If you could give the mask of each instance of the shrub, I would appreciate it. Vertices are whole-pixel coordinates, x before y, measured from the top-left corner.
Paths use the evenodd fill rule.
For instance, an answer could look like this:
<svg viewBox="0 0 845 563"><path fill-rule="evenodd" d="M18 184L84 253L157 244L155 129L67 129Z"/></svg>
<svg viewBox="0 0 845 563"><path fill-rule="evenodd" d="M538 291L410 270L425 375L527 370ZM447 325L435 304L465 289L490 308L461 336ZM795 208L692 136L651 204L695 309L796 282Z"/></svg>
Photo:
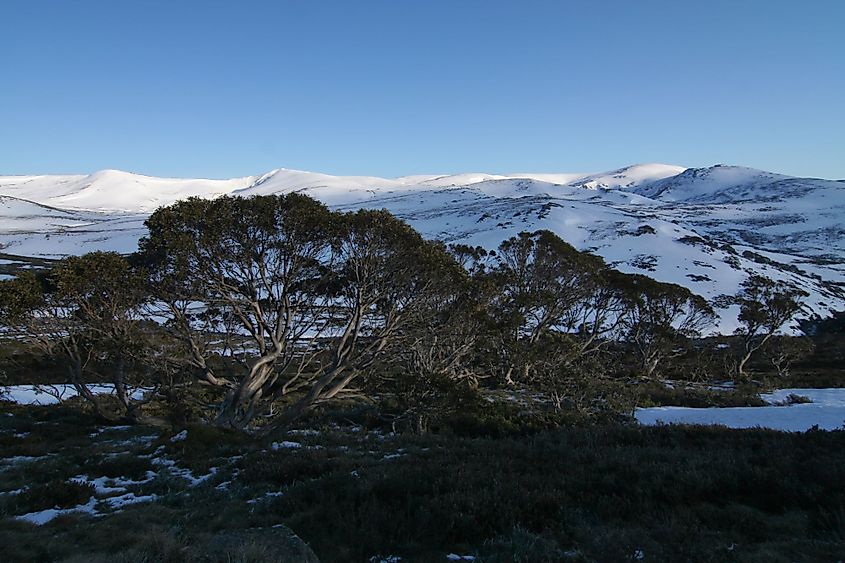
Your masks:
<svg viewBox="0 0 845 563"><path fill-rule="evenodd" d="M485 542L478 560L482 563L554 563L562 560L565 556L555 540L529 531L520 526L515 526L509 534L499 536Z"/></svg>
<svg viewBox="0 0 845 563"><path fill-rule="evenodd" d="M83 483L76 481L54 480L41 484L37 484L16 495L13 504L13 511L18 514L36 512L52 508L72 508L78 505L86 503L94 494L94 486L90 483Z"/></svg>
<svg viewBox="0 0 845 563"><path fill-rule="evenodd" d="M104 457L88 466L91 472L95 474L111 478L118 478L122 477L130 479L142 479L151 468L149 459L139 457L136 455L127 453L122 455Z"/></svg>

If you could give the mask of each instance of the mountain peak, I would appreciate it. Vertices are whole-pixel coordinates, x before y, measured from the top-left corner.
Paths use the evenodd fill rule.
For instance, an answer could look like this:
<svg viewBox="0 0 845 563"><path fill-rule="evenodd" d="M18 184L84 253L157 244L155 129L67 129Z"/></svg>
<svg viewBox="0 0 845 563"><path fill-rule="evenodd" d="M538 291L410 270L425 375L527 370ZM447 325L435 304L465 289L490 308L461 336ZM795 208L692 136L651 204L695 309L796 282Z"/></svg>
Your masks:
<svg viewBox="0 0 845 563"><path fill-rule="evenodd" d="M685 171L685 167L656 163L645 163L632 165L608 172L586 176L571 184L575 186L591 189L616 189L627 190L634 189L644 184L675 176Z"/></svg>
<svg viewBox="0 0 845 563"><path fill-rule="evenodd" d="M749 189L754 188L758 190L770 184L791 178L787 176L748 167L720 164L707 167L687 169L673 177L651 183L636 190L639 195L669 201L701 201L710 200L727 201L756 196ZM758 195L770 198L771 193Z"/></svg>
<svg viewBox="0 0 845 563"><path fill-rule="evenodd" d="M845 208L845 193L841 182L790 177L740 166L720 165L690 169L659 163L641 163L597 174L497 174L477 173L399 177L339 176L281 168L258 175L227 180L156 178L118 170L102 170L87 176L54 176L0 177L0 195L20 198L0 200L0 247L23 256L56 257L96 250L134 251L138 239L146 234L144 218L156 208L192 196L212 198L225 194L245 196L297 192L308 195L337 210L387 209L430 238L495 249L501 241L520 232L549 229L577 248L593 251L621 271L643 273L661 281L679 283L708 298L733 293L750 273L786 281L810 293L806 311L824 316L832 310L845 308L845 294L839 289L844 282L845 249L841 221ZM719 328L729 333L736 327L724 318Z"/></svg>

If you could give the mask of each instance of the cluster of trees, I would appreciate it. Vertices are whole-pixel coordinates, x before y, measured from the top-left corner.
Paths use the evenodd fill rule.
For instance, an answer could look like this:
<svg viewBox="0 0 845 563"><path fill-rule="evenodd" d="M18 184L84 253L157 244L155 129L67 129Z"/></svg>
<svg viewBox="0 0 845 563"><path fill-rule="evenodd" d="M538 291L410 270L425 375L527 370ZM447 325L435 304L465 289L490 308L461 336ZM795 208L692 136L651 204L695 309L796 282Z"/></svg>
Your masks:
<svg viewBox="0 0 845 563"><path fill-rule="evenodd" d="M30 272L0 283L0 317L9 336L24 338L65 365L68 379L102 416L114 416L88 388L87 381L114 382L123 419L140 420L142 405L131 397L130 384L149 383L171 392L185 381L201 383L216 397L216 425L243 429L261 416L265 432L288 425L318 405L340 396L363 393L388 380L406 398L407 411L421 418L427 401L458 389L473 389L485 378L503 385L537 385L560 405L566 402L581 406L580 383L606 370L604 351L612 347L636 358L639 372L649 377L687 348L715 318L712 306L684 287L612 270L599 257L577 250L549 231L523 233L506 241L494 252L427 241L405 223L385 211L334 212L305 195L291 194L249 198L189 199L158 210L146 221L149 232L131 257L99 252L65 259L49 272ZM748 361L799 309L801 293L764 278L751 277L738 295L722 301L739 306L743 353L737 364L737 375L744 376Z"/></svg>

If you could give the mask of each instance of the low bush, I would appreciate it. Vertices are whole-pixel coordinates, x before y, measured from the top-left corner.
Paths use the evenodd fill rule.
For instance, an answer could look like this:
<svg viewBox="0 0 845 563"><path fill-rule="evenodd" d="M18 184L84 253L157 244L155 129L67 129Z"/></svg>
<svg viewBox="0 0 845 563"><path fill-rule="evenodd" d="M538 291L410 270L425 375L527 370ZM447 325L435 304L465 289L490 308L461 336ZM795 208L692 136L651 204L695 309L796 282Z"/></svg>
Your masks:
<svg viewBox="0 0 845 563"><path fill-rule="evenodd" d="M663 406L679 406L696 408L713 407L727 407L762 406L766 404L759 396L760 389L754 386L744 385L726 389L715 389L700 385L692 385L682 381L665 383L660 381L641 381L634 384L638 406L642 407Z"/></svg>
<svg viewBox="0 0 845 563"><path fill-rule="evenodd" d="M533 553L537 560L554 560L555 553L569 553L576 560L625 560L641 548L651 560L717 560L733 553L727 549L735 544L738 559L757 557L777 544L824 554L845 548L838 536L837 511L845 499L840 484L845 478L842 449L845 432L822 432L794 435L765 431L731 431L713 428L647 428L603 427L576 427L519 438L470 439L442 436L428 436L428 451L362 467L358 472L331 471L295 482L270 506L282 520L309 542L324 561L364 560L374 553L393 553L417 561L437 560L450 551L485 554L495 561L522 553Z"/></svg>
<svg viewBox="0 0 845 563"><path fill-rule="evenodd" d="M555 540L526 530L520 526L515 526L510 533L501 535L486 541L480 550L480 555L477 560L481 563L554 563L563 560L575 560L579 555L577 551L564 552Z"/></svg>
<svg viewBox="0 0 845 563"><path fill-rule="evenodd" d="M48 482L36 484L15 495L11 504L11 511L17 514L36 512L52 508L71 508L81 504L85 504L94 494L94 486L89 483L84 483L77 481L53 480Z"/></svg>
<svg viewBox="0 0 845 563"><path fill-rule="evenodd" d="M301 451L297 449L270 452L249 460L242 464L243 468L238 477L241 482L251 484L271 485L276 488L291 485L298 482L316 479L338 472L350 472L358 466L354 458L346 455L342 452L331 452L324 449Z"/></svg>
<svg viewBox="0 0 845 563"><path fill-rule="evenodd" d="M146 474L152 467L149 459L140 457L134 454L127 453L118 455L105 457L94 460L86 466L86 470L93 475L115 478L139 479L144 478Z"/></svg>

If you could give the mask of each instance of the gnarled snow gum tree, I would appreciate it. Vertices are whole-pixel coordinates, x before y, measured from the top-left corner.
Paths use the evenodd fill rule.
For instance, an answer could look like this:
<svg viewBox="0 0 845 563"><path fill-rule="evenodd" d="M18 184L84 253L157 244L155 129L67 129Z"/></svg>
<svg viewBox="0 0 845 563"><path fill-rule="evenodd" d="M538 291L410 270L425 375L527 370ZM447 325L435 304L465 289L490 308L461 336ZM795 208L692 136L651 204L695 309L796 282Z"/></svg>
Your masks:
<svg viewBox="0 0 845 563"><path fill-rule="evenodd" d="M189 199L158 210L147 221L149 236L141 241L139 254L159 284L161 300L170 304L165 309L183 338L188 354L202 379L214 383L217 379L202 358L208 346L201 341L209 332L195 330L186 314L190 306L200 307L223 332L248 344L246 371L229 390L216 419L219 425L241 428L250 422L261 399L269 394L280 370L286 369L296 357L297 345L303 338L316 339L326 323L321 324L329 300L320 291L320 284L331 259L330 235L332 215L323 205L310 198L296 194L246 198L223 197L213 200Z"/></svg>
<svg viewBox="0 0 845 563"><path fill-rule="evenodd" d="M111 421L135 422L141 418L139 401L133 400L128 390L129 366L142 364L144 360L144 336L138 331L142 317L142 305L146 298L142 274L131 267L121 255L108 252L94 252L82 256L65 258L47 272L25 272L14 279L0 282L0 315L4 325L64 366L68 379L78 394L91 404L100 416ZM92 392L88 382L91 378L112 383L123 414L116 415L104 406L99 397ZM144 370L134 370L132 379L145 375ZM102 373L94 372L95 365Z"/></svg>
<svg viewBox="0 0 845 563"><path fill-rule="evenodd" d="M699 336L704 329L712 324L715 319L713 309L704 298L694 294L687 288L675 284L660 282L637 274L624 276L628 304L622 318L623 336L634 348L640 360L640 365L644 375L651 376L665 360L679 356L686 352L682 345L686 340Z"/></svg>
<svg viewBox="0 0 845 563"><path fill-rule="evenodd" d="M141 242L140 255L157 284L171 323L179 329L192 365L205 382L220 381L203 360L208 350L208 324L217 324L220 332L240 340L241 356L247 367L232 385L216 419L219 425L245 428L266 404L282 395L297 393L300 397L266 426L269 430L289 423L323 401L338 395L384 351L388 343L402 335L402 327L412 319L424 295L442 278L442 270L458 267L441 245L422 240L418 233L386 211L331 212L321 203L300 194L243 198L225 197L210 201L193 198L159 210L148 219L149 236ZM204 311L206 328L199 331L186 314L190 304Z"/></svg>
<svg viewBox="0 0 845 563"><path fill-rule="evenodd" d="M557 373L577 359L597 351L619 325L625 302L615 284L617 273L608 269L600 257L576 249L548 230L531 233L522 233L503 242L500 246L490 275L493 281L501 289L493 314L498 320L502 351L509 368L504 378L510 382L515 374L524 381L542 372Z"/></svg>
<svg viewBox="0 0 845 563"><path fill-rule="evenodd" d="M756 353L769 343L773 336L787 324L802 308L802 299L808 295L802 290L790 286L783 282L772 280L763 276L753 275L744 281L738 293L732 296L721 296L718 300L721 306L739 305L738 321L740 325L735 332L742 340L742 350L736 368L736 375L742 379L747 378L747 364Z"/></svg>

